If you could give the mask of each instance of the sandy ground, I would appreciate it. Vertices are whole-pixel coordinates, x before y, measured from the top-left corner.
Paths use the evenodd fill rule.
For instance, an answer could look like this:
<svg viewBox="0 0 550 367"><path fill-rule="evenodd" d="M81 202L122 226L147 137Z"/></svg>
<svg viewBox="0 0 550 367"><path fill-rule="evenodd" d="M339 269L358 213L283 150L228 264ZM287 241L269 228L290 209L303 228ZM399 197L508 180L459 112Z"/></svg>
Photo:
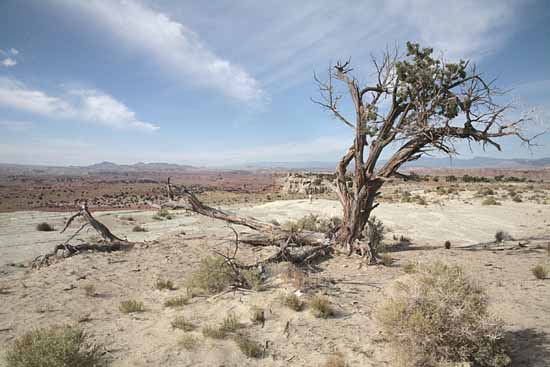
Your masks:
<svg viewBox="0 0 550 367"><path fill-rule="evenodd" d="M391 366L390 352L380 335L372 314L391 282L404 274L402 266L410 261L427 262L438 260L459 264L488 290L492 310L503 319L514 343L514 366L550 367L550 279L536 281L529 270L533 265L550 261L543 247L550 243L550 205L505 202L500 206L481 206L479 202L466 203L452 199L444 205L382 204L375 213L388 227L387 239L390 246L394 235L410 237L413 245L390 252L395 261L391 267L360 267L360 258L337 256L321 264L318 271L308 273L308 287L302 287L306 295L321 291L330 297L338 311L337 317L325 320L316 319L307 309L298 313L285 308L278 300L281 293L295 291L296 287L279 276L281 269L273 267L266 291L229 293L214 297L197 297L181 309L163 307L164 300L184 292L181 286L203 257L215 250L227 251L231 232L224 223L196 215L177 214L175 220L153 221L154 212L105 212L96 214L116 234L141 243L128 252L81 254L38 270L8 266L4 264L26 261L50 249L68 236L54 232L36 232L36 223L47 221L59 229L68 213L20 212L0 215L0 260L3 265L0 284L4 289L0 294L0 350L4 350L15 337L33 328L62 323L78 324L98 341L106 345L114 366L309 366L321 364L330 355L340 351L352 366ZM238 315L246 326L245 332L263 344L268 341L268 356L260 360L247 359L230 340L215 341L201 337L200 327L220 321L230 311ZM328 216L340 214L339 203L327 200L295 200L273 202L251 207L228 208L243 214L280 222L312 213ZM176 315L183 315L199 327L193 333L201 342L194 352L178 348L177 340L184 332L171 329L170 323ZM147 312L123 316L118 309L119 302L128 299L144 301ZM250 309L254 304L267 310L265 327L254 325L249 321ZM506 230L516 239L501 245L473 246L493 241L496 230ZM238 255L245 261L266 257L269 250L242 248ZM153 286L158 278L173 280L180 289L173 291L159 291ZM83 287L92 283L98 292L94 298L86 296ZM135 224L143 225L149 231L144 233L131 232ZM446 239L452 242L452 250L445 250L441 246ZM131 216L136 220L130 223L122 216ZM529 243L524 247L517 246L519 240ZM86 240L92 233L81 236Z"/></svg>

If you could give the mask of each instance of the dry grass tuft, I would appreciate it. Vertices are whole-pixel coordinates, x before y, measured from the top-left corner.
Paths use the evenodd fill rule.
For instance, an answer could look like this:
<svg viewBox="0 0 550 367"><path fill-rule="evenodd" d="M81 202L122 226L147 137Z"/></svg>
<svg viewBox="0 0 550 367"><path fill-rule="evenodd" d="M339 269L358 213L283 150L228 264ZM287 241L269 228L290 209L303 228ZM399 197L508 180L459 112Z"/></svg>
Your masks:
<svg viewBox="0 0 550 367"><path fill-rule="evenodd" d="M46 222L41 222L43 223L39 223L36 227L36 230L39 231L47 231L45 232L55 231L55 229L53 226Z"/></svg>
<svg viewBox="0 0 550 367"><path fill-rule="evenodd" d="M170 298L169 298L164 302L164 306L167 307L181 307L188 304L189 302L189 297L187 296L178 296Z"/></svg>
<svg viewBox="0 0 550 367"><path fill-rule="evenodd" d="M349 366L342 355L339 353L329 357L323 365L323 367L347 367Z"/></svg>
<svg viewBox="0 0 550 367"><path fill-rule="evenodd" d="M89 283L85 285L84 284L83 290L84 288L85 295L89 297L94 297L97 295L95 286L93 284Z"/></svg>
<svg viewBox="0 0 550 367"><path fill-rule="evenodd" d="M290 294L282 296L282 304L295 311L302 311L304 307L304 303L296 294L292 293L290 293Z"/></svg>
<svg viewBox="0 0 550 367"><path fill-rule="evenodd" d="M188 351L196 349L199 343L199 341L195 336L188 334L186 334L178 338L178 345Z"/></svg>
<svg viewBox="0 0 550 367"><path fill-rule="evenodd" d="M252 306L251 309L251 321L255 324L260 324L264 325L265 323L265 312L261 307L257 306Z"/></svg>
<svg viewBox="0 0 550 367"><path fill-rule="evenodd" d="M417 270L418 264L415 262L409 261L411 262L407 262L403 267L403 271L408 274L411 274L417 272Z"/></svg>
<svg viewBox="0 0 550 367"><path fill-rule="evenodd" d="M548 269L544 266L539 264L539 265L534 266L531 270L532 273L536 278L541 280L546 278L548 275Z"/></svg>
<svg viewBox="0 0 550 367"><path fill-rule="evenodd" d="M156 283L155 284L155 288L159 290L163 290L166 289L170 290L174 290L176 289L174 286L173 282L169 280L166 280L158 279Z"/></svg>
<svg viewBox="0 0 550 367"><path fill-rule="evenodd" d="M34 330L17 339L5 355L6 367L52 367L67 366L94 367L107 366L107 362L104 357L100 347L89 342L87 336L82 330L68 326Z"/></svg>
<svg viewBox="0 0 550 367"><path fill-rule="evenodd" d="M243 354L250 358L261 358L265 356L265 350L261 344L243 335L236 335L234 340Z"/></svg>
<svg viewBox="0 0 550 367"><path fill-rule="evenodd" d="M148 232L148 230L144 227L139 225L135 225L132 229L133 232Z"/></svg>
<svg viewBox="0 0 550 367"><path fill-rule="evenodd" d="M119 306L119 310L123 313L125 314L143 312L145 311L145 308L143 302L138 301L134 300L125 300L127 301L122 301Z"/></svg>
<svg viewBox="0 0 550 367"><path fill-rule="evenodd" d="M335 316L335 311L328 297L321 295L316 295L310 300L309 305L311 308L313 314L317 317L326 319Z"/></svg>
<svg viewBox="0 0 550 367"><path fill-rule="evenodd" d="M202 333L204 337L216 339L224 339L227 335L227 333L223 331L220 327L213 326L211 325L207 325L202 328Z"/></svg>
<svg viewBox="0 0 550 367"><path fill-rule="evenodd" d="M237 316L232 312L229 312L223 320L219 330L221 330L227 333L229 333L237 331L238 329L242 328L242 325L239 320Z"/></svg>
<svg viewBox="0 0 550 367"><path fill-rule="evenodd" d="M419 267L417 273L412 274L397 282L393 294L381 304L377 311L376 316L388 341L395 351L395 357L399 366L432 367L467 362L474 366L485 367L506 367L510 362L505 346L501 322L491 317L488 310L488 298L483 289L466 277L460 267L446 265L438 262L429 266Z"/></svg>
<svg viewBox="0 0 550 367"><path fill-rule="evenodd" d="M196 328L194 324L188 321L182 316L177 316L171 323L172 328L177 329L179 329L187 332L192 331Z"/></svg>

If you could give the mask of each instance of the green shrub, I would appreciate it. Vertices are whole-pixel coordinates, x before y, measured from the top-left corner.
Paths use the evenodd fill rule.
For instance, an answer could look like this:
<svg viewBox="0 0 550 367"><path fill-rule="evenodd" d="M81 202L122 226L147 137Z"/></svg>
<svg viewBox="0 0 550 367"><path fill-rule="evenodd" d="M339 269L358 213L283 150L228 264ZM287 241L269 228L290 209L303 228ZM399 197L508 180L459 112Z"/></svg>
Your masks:
<svg viewBox="0 0 550 367"><path fill-rule="evenodd" d="M243 335L237 335L234 340L243 354L250 358L260 358L264 357L265 353L263 346L259 343Z"/></svg>
<svg viewBox="0 0 550 367"><path fill-rule="evenodd" d="M82 330L68 326L34 330L28 333L15 340L14 344L8 349L5 358L7 367L60 367L64 366L95 367L106 366L107 362L103 356L100 347L89 342L87 336Z"/></svg>
<svg viewBox="0 0 550 367"><path fill-rule="evenodd" d="M145 310L143 302L138 301L134 300L125 300L127 301L122 301L119 306L119 309L122 313L127 314L131 313L144 312Z"/></svg>
<svg viewBox="0 0 550 367"><path fill-rule="evenodd" d="M316 295L310 300L309 305L311 308L312 312L316 317L325 319L331 317L335 315L335 311L332 306L330 300L326 296L320 295Z"/></svg>
<svg viewBox="0 0 550 367"><path fill-rule="evenodd" d="M545 266L541 265L535 265L531 270L534 276L538 279L545 279L548 275L548 270Z"/></svg>
<svg viewBox="0 0 550 367"><path fill-rule="evenodd" d="M49 223L43 222L41 223L40 223L36 226L36 230L39 231L44 231L48 232L51 231L55 231L55 228L51 225Z"/></svg>
<svg viewBox="0 0 550 367"><path fill-rule="evenodd" d="M433 367L467 362L474 366L487 367L506 367L510 362L505 346L501 322L492 318L488 310L488 298L485 292L475 283L466 277L460 267L446 265L438 262L429 266L418 267L418 272L408 275L396 282L394 291L379 307L375 315L387 340L394 349L397 362L400 366Z"/></svg>

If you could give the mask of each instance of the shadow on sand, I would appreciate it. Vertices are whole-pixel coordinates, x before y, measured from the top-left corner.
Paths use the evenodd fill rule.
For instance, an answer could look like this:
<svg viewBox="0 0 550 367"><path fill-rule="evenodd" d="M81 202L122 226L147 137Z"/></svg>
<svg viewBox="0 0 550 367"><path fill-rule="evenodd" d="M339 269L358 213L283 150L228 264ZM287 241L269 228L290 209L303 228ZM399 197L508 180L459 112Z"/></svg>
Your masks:
<svg viewBox="0 0 550 367"><path fill-rule="evenodd" d="M506 336L511 344L511 354L512 362L511 366L538 367L546 367L550 366L550 337L548 334L532 328L527 328L514 331L508 332Z"/></svg>

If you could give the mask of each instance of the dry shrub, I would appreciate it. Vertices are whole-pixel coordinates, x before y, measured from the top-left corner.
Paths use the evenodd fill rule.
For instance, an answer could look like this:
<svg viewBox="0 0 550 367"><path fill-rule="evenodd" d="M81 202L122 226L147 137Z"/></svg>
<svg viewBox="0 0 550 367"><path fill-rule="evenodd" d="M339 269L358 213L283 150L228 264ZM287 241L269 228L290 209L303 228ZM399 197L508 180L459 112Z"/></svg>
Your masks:
<svg viewBox="0 0 550 367"><path fill-rule="evenodd" d="M165 290L163 289L174 290L175 288L173 282L170 280L168 280L158 279L155 284L155 288L159 290Z"/></svg>
<svg viewBox="0 0 550 367"><path fill-rule="evenodd" d="M148 230L144 227L139 225L135 225L132 229L133 232L147 232Z"/></svg>
<svg viewBox="0 0 550 367"><path fill-rule="evenodd" d="M55 229L53 226L46 222L41 222L43 223L39 223L36 227L36 230L39 231L44 231L48 232L51 231L55 231Z"/></svg>
<svg viewBox="0 0 550 367"><path fill-rule="evenodd" d="M236 331L242 327L242 325L239 320L237 316L232 312L229 312L223 320L219 330L221 330L227 333L235 332Z"/></svg>
<svg viewBox="0 0 550 367"><path fill-rule="evenodd" d="M192 289L199 289L211 294L219 292L223 290L234 282L234 272L222 257L205 257L201 262L198 269L192 273L190 277L187 281L187 286Z"/></svg>
<svg viewBox="0 0 550 367"><path fill-rule="evenodd" d="M252 306L251 309L251 321L255 324L260 324L264 325L265 321L265 313L263 309L261 307L257 306Z"/></svg>
<svg viewBox="0 0 550 367"><path fill-rule="evenodd" d="M210 325L207 325L202 328L202 333L204 337L216 339L224 339L227 335L225 332L218 327Z"/></svg>
<svg viewBox="0 0 550 367"><path fill-rule="evenodd" d="M93 284L89 283L85 285L84 285L83 289L84 289L86 296L90 297L94 297L97 295L95 286Z"/></svg>
<svg viewBox="0 0 550 367"><path fill-rule="evenodd" d="M380 257L380 261L382 264L383 265L388 267L391 266L394 260L389 254L385 253L382 253Z"/></svg>
<svg viewBox="0 0 550 367"><path fill-rule="evenodd" d="M263 290L263 280L260 273L255 269L241 270L237 273L222 257L217 256L215 257L207 257L202 260L198 269L192 273L186 284L189 289L198 289L210 294L221 292L230 285L237 285L250 289L259 290Z"/></svg>
<svg viewBox="0 0 550 367"><path fill-rule="evenodd" d="M289 293L291 294L285 295L282 298L282 304L295 311L299 311L303 310L304 306L304 302L295 294L293 293Z"/></svg>
<svg viewBox="0 0 550 367"><path fill-rule="evenodd" d="M191 350L195 349L198 345L199 341L195 336L188 334L186 334L178 338L178 345L183 348L187 350Z"/></svg>
<svg viewBox="0 0 550 367"><path fill-rule="evenodd" d="M310 214L306 216L294 221L288 221L283 224L282 227L284 230L296 233L303 231L310 231L317 232L326 233L332 230L341 225L342 221L340 218L336 217L327 218L323 218L317 215Z"/></svg>
<svg viewBox="0 0 550 367"><path fill-rule="evenodd" d="M119 306L119 309L122 313L127 314L131 313L144 312L145 308L143 302L138 301L134 300L125 300L127 301L122 301Z"/></svg>
<svg viewBox="0 0 550 367"><path fill-rule="evenodd" d="M188 321L182 316L177 316L171 323L172 328L177 329L179 329L187 332L192 331L195 329L195 325L192 323Z"/></svg>
<svg viewBox="0 0 550 367"><path fill-rule="evenodd" d="M418 264L415 262L410 261L412 262L407 262L403 267L403 271L408 274L411 274L416 272L417 270Z"/></svg>
<svg viewBox="0 0 550 367"><path fill-rule="evenodd" d="M87 336L82 330L68 326L34 330L15 340L14 344L8 350L5 357L7 367L57 367L64 366L95 367L106 366L107 362L104 358L100 346L90 343Z"/></svg>
<svg viewBox="0 0 550 367"><path fill-rule="evenodd" d="M500 204L494 197L488 197L484 199L481 204L485 206L497 205L501 205Z"/></svg>
<svg viewBox="0 0 550 367"><path fill-rule="evenodd" d="M363 236L370 244L373 249L377 252L381 252L385 250L382 246L382 242L384 238L385 234L385 227L382 221L376 218L376 216L371 216L368 221L363 231Z"/></svg>
<svg viewBox="0 0 550 367"><path fill-rule="evenodd" d="M335 311L329 299L325 296L317 294L310 300L309 305L314 316L325 319L331 317L335 315Z"/></svg>
<svg viewBox="0 0 550 367"><path fill-rule="evenodd" d="M444 248L447 249L451 249L451 242L448 240L446 240L444 244Z"/></svg>
<svg viewBox="0 0 550 367"><path fill-rule="evenodd" d="M495 242L500 243L504 241L512 240L512 236L507 232L500 230L495 233Z"/></svg>
<svg viewBox="0 0 550 367"><path fill-rule="evenodd" d="M334 355L329 356L329 357L324 364L323 367L347 367L349 366L346 362L342 354L339 353Z"/></svg>
<svg viewBox="0 0 550 367"><path fill-rule="evenodd" d="M261 344L243 335L236 335L234 340L241 351L245 355L250 358L261 358L265 356L265 350Z"/></svg>
<svg viewBox="0 0 550 367"><path fill-rule="evenodd" d="M309 287L309 281L306 273L300 269L296 265L289 263L283 274L283 280L288 283L292 285L295 289L299 290L303 290Z"/></svg>
<svg viewBox="0 0 550 367"><path fill-rule="evenodd" d="M541 280L546 278L548 275L548 269L544 266L539 264L539 265L534 266L531 270L531 271L536 278Z"/></svg>
<svg viewBox="0 0 550 367"><path fill-rule="evenodd" d="M488 311L488 298L483 289L466 277L460 267L447 265L438 262L428 266L419 267L418 272L410 275L397 282L393 294L378 308L376 316L387 339L395 351L395 358L400 366L431 367L467 362L474 366L485 367L499 367L506 366L511 362L507 354L503 337L503 328L501 322L493 318Z"/></svg>

